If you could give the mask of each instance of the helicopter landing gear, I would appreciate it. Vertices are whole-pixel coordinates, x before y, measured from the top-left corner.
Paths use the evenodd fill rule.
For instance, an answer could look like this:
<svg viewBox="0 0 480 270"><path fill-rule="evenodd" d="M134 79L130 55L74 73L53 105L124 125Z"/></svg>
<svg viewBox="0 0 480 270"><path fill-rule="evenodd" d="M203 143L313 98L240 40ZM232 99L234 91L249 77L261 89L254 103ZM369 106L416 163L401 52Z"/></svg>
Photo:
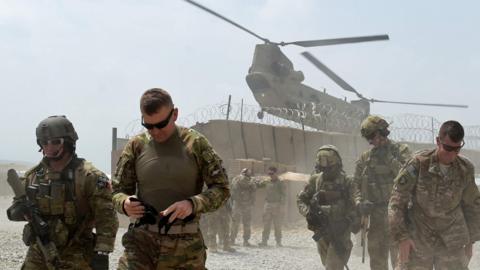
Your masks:
<svg viewBox="0 0 480 270"><path fill-rule="evenodd" d="M263 109L261 112L260 110L257 114L258 119L262 120L264 118L264 114Z"/></svg>

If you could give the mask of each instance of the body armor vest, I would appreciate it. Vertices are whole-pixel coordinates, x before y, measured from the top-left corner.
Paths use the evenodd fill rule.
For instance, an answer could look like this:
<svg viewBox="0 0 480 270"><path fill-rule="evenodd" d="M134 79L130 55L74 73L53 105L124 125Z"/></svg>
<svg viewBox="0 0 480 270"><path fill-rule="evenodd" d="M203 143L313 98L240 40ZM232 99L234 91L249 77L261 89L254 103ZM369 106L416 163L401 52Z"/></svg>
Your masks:
<svg viewBox="0 0 480 270"><path fill-rule="evenodd" d="M166 142L158 143L153 140L144 145L135 163L138 180L138 197L148 203L154 206L158 211L162 211L175 202L187 199L192 196L198 194L202 187L200 184L199 173L195 159L180 138L177 130Z"/></svg>
<svg viewBox="0 0 480 270"><path fill-rule="evenodd" d="M47 167L43 163L34 170L34 176L29 184L31 185L38 186L38 191L36 195L37 202L41 215L47 219L60 218L65 224L70 225L76 224L78 220L77 213L75 172L76 168L80 165L83 160L74 156L72 160L62 172L55 172L49 171Z"/></svg>

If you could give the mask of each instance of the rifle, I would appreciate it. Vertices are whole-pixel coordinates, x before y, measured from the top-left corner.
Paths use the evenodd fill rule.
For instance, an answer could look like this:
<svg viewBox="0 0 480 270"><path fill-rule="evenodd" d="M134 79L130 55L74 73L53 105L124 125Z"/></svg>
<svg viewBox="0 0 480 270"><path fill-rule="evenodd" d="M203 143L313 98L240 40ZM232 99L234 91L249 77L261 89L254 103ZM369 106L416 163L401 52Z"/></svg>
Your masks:
<svg viewBox="0 0 480 270"><path fill-rule="evenodd" d="M362 258L362 263L365 263L365 258L366 242L367 232L369 228L370 219L370 215L362 215L361 220L361 236ZM368 192L368 180L366 176L368 165L370 158L367 160L367 164L365 167L362 172L361 186L361 190L362 200L365 201L367 200Z"/></svg>
<svg viewBox="0 0 480 270"><path fill-rule="evenodd" d="M19 179L18 175L15 170L11 169L8 172L8 176L7 181L12 188L15 194L15 199L14 203L7 211L8 218L13 221L19 221L24 220L28 221L28 225L32 229L35 242L39 248L46 262L47 269L52 270L57 269L60 261L57 249L54 243L50 241L49 232L49 226L47 222L45 222L41 216L36 197L39 191L39 185L35 184L28 186L26 192L22 187L21 181ZM25 241L28 246L30 241Z"/></svg>

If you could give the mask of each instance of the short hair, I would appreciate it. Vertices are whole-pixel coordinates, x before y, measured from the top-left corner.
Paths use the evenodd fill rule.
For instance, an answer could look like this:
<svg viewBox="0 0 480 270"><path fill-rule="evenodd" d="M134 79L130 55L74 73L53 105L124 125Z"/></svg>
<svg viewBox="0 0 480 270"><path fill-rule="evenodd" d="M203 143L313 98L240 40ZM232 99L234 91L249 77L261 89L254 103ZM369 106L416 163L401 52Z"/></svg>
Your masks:
<svg viewBox="0 0 480 270"><path fill-rule="evenodd" d="M440 139L444 139L447 135L452 141L457 143L462 141L464 137L464 129L462 125L457 121L453 120L451 120L444 122L441 126L439 132L439 137Z"/></svg>
<svg viewBox="0 0 480 270"><path fill-rule="evenodd" d="M160 88L153 88L144 92L140 100L140 106L141 112L146 114L151 115L157 112L161 107L165 106L169 106L173 107L172 99L170 95L167 91Z"/></svg>
<svg viewBox="0 0 480 270"><path fill-rule="evenodd" d="M268 170L273 172L276 173L277 172L277 168L273 166L270 166L268 169Z"/></svg>

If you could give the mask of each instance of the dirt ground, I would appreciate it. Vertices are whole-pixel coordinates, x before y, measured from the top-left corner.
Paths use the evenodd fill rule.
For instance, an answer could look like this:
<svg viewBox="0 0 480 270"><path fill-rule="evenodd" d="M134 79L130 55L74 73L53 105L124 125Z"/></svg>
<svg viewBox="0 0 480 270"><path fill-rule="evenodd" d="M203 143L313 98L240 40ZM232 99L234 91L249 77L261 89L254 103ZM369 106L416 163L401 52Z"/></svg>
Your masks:
<svg viewBox="0 0 480 270"><path fill-rule="evenodd" d="M284 229L283 247L276 249L272 234L270 241L270 246L265 248L254 247L246 248L242 246L233 246L238 251L234 253L227 253L220 250L218 253L208 252L207 265L208 269L240 269L245 270L270 269L274 270L283 269L300 269L305 270L324 269L321 265L319 256L317 252L315 244L311 238L311 232L306 229L301 222L299 225ZM21 240L21 234L24 223L17 223L8 221L4 213L11 202L11 199L7 197L0 197L0 220L0 245L1 249L0 256L0 269L19 269L23 260L27 249ZM368 257L365 264L361 263L360 251L357 247L353 252L348 265L350 269L366 270L369 269L368 262ZM116 249L110 257L110 269L115 269L117 264L118 258L123 250L121 243L121 237L126 230L123 228L119 230L116 242ZM470 269L480 269L480 245L477 244L474 249L474 257L470 264ZM253 230L251 244L257 244L261 238L261 232L259 228ZM240 236L236 241L240 243Z"/></svg>

